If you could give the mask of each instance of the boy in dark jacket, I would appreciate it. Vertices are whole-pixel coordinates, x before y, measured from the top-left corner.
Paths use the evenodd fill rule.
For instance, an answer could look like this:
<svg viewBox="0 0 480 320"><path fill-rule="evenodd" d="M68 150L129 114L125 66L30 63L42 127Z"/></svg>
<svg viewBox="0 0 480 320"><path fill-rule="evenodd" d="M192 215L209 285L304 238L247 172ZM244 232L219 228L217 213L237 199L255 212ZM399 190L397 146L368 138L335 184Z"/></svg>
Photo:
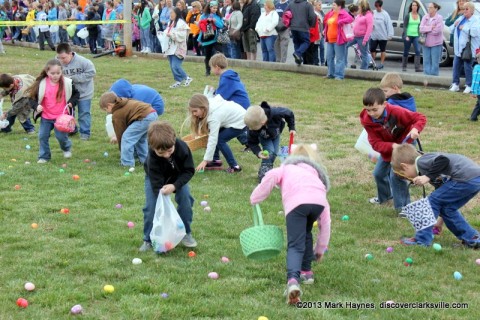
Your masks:
<svg viewBox="0 0 480 320"><path fill-rule="evenodd" d="M287 123L290 133L295 134L295 121L294 114L290 109L282 107L277 107L271 108L265 100L260 106L252 106L248 108L244 118L244 121L248 128L248 145L254 155L263 160L262 161L258 174L259 183L265 174L273 168L273 164L279 151L280 136L285 126L285 122ZM259 146L259 142L262 146L262 150Z"/></svg>
<svg viewBox="0 0 480 320"><path fill-rule="evenodd" d="M185 142L177 138L174 129L168 122L162 121L155 121L150 126L148 130L148 140L149 148L147 161L144 165L145 173L145 188L146 202L143 210L144 216L144 243L138 250L142 252L149 250L152 246L150 238L155 212L156 201L160 192L165 195L175 192L175 200L178 205L177 210L185 226L186 235L181 242L184 246L191 248L196 247L197 243L191 234L191 226L193 215L192 209L194 200L190 193L190 189L188 183L193 176L195 171L192 154Z"/></svg>
<svg viewBox="0 0 480 320"><path fill-rule="evenodd" d="M449 230L467 247L480 248L480 234L463 217L459 210L480 191L480 166L469 158L459 154L437 153L430 153L420 154L412 145L399 145L394 148L392 156L392 167L399 174L410 180L416 185L424 185L430 182L436 190L427 197L436 218L441 217ZM417 232L414 238L403 238L402 243L406 245L418 245L429 246L433 240L433 225Z"/></svg>

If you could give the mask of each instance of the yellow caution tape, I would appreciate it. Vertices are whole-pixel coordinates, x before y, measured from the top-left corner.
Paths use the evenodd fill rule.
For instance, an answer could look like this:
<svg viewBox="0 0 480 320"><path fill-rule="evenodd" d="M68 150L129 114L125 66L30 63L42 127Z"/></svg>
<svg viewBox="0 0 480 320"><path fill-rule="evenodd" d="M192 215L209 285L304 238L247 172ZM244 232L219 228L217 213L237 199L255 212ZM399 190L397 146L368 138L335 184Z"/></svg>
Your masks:
<svg viewBox="0 0 480 320"><path fill-rule="evenodd" d="M0 27L5 26L23 26L46 25L78 25L99 24L97 25L106 24L121 24L132 23L125 20L110 20L102 21L98 20L80 21L73 21L63 20L61 21L28 21L30 22L24 21L0 21Z"/></svg>

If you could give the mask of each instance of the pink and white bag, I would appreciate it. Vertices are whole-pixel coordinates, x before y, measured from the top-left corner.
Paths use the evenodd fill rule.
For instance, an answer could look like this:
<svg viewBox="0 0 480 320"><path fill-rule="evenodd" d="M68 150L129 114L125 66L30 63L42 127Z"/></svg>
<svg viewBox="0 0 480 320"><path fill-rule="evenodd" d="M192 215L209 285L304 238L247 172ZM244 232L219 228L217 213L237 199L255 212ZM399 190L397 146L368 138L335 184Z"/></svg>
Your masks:
<svg viewBox="0 0 480 320"><path fill-rule="evenodd" d="M70 133L75 131L76 121L75 123L75 118L71 115L69 114L68 109L68 104L66 107L65 105L64 114L60 115L56 120L54 126L58 131L63 132ZM65 113L66 110L67 113Z"/></svg>

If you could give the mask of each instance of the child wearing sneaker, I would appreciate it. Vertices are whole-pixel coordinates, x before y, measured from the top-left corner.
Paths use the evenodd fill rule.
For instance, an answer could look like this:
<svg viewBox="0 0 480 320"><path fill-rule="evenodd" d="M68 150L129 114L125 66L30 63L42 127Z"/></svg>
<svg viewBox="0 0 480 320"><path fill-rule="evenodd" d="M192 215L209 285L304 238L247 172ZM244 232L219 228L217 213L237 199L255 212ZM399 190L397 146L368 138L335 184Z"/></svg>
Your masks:
<svg viewBox="0 0 480 320"><path fill-rule="evenodd" d="M148 152L147 135L148 126L159 117L150 104L131 99L120 98L113 92L106 92L100 98L100 108L110 114L112 114L112 119L114 130L119 146L122 166L135 167L135 159L134 154L136 153L140 162L144 164L146 160Z"/></svg>
<svg viewBox="0 0 480 320"><path fill-rule="evenodd" d="M63 76L62 66L58 60L52 59L47 62L43 70L29 89L30 98L34 100L36 106L34 114L34 118L41 116L40 128L38 133L39 141L39 153L37 163L42 164L48 162L51 158L51 153L49 143L50 134L53 128L56 139L57 139L63 152L64 158L71 158L72 154L71 152L72 144L67 132L60 132L54 126L56 119L61 115L67 112L67 107L71 110L76 106L79 98L79 93L75 88L70 78Z"/></svg>
<svg viewBox="0 0 480 320"><path fill-rule="evenodd" d="M170 13L170 20L164 34L169 38L168 47L163 49L166 56L167 56L174 79L176 82L169 87L173 89L181 86L183 81L186 81L182 84L188 87L193 79L188 76L182 67L183 60L187 54L187 44L186 42L188 35L190 29L182 17L181 9L173 8Z"/></svg>
<svg viewBox="0 0 480 320"><path fill-rule="evenodd" d="M148 250L152 247L150 239L150 233L152 229L155 212L156 201L160 192L167 195L175 192L175 200L178 205L177 209L180 217L185 225L186 235L181 242L184 246L191 248L196 247L197 243L191 234L191 226L193 215L192 209L194 201L190 193L190 189L188 183L195 173L193 158L189 148L184 141L178 139L172 126L167 122L157 120L150 124L148 131L148 143L149 147L147 160L144 165L145 173L145 191L146 201L143 209L144 219L144 234L143 238L144 242L139 251L143 252Z"/></svg>
<svg viewBox="0 0 480 320"><path fill-rule="evenodd" d="M241 168L236 161L234 156L227 142L241 135L246 128L244 121L245 109L235 102L224 100L221 95L217 95L213 98L209 99L203 94L194 94L189 101L189 112L191 119L191 131L195 136L199 136L208 134L208 139L206 151L202 161L196 168L197 172L206 169L223 169L219 153L220 151L225 158L229 166L226 170L227 173L233 173L240 172Z"/></svg>
<svg viewBox="0 0 480 320"><path fill-rule="evenodd" d="M248 128L248 146L252 151L252 153L262 160L258 173L258 179L260 183L266 173L273 168L274 162L279 151L280 138L286 122L291 133L295 134L295 119L294 114L290 109L282 107L272 107L265 101L259 106L251 106L246 112L244 120ZM262 149L258 146L260 142Z"/></svg>
<svg viewBox="0 0 480 320"><path fill-rule="evenodd" d="M258 204L267 198L275 187L279 184L281 192L286 221L288 245L287 252L287 304L294 304L300 300L301 291L299 283L310 284L314 282L313 273L311 269L311 262L316 258L317 262L321 260L327 248L330 237L330 207L326 196L329 189L329 180L325 168L320 164L319 157L312 146L301 144L293 148L292 153L279 168L273 169L266 173L260 184L255 188L250 197L250 201L252 205ZM313 248L312 229L314 221L318 221L318 234L315 249Z"/></svg>
<svg viewBox="0 0 480 320"><path fill-rule="evenodd" d="M376 164L373 173L377 187L377 197L372 198L368 201L373 204L382 204L393 198L394 207L397 212L400 212L402 207L410 203L410 196L407 182L393 173L390 162L393 148L396 144L400 144L404 142L411 142L419 137L421 132L426 124L426 118L423 114L410 111L404 108L392 105L385 101L385 95L381 88L369 88L363 96L363 102L364 108L360 115L360 122L367 132L369 142L374 150L381 154Z"/></svg>
<svg viewBox="0 0 480 320"><path fill-rule="evenodd" d="M471 94L473 98L477 98L477 101L475 106L470 117L471 122L472 121L478 121L478 116L480 113L480 48L477 48L475 54L476 52L476 58L477 62L475 66L474 67L472 75L472 81Z"/></svg>
<svg viewBox="0 0 480 320"><path fill-rule="evenodd" d="M394 147L392 155L392 166L395 171L409 179L416 185L424 185L430 182L436 189L427 197L436 218L441 217L449 230L467 247L480 248L480 234L463 217L459 210L480 191L480 166L472 160L462 155L439 152L421 154L411 145L404 144ZM402 243L406 245L418 245L429 246L433 240L433 225L417 232L414 238L403 238Z"/></svg>

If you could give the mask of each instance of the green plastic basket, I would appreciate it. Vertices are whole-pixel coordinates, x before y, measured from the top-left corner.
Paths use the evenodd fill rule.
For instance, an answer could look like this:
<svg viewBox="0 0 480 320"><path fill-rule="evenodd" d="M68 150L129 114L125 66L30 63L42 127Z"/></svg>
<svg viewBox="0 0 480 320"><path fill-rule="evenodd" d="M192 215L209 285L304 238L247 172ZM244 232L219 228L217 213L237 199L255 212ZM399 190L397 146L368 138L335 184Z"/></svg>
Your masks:
<svg viewBox="0 0 480 320"><path fill-rule="evenodd" d="M240 241L244 255L248 258L255 260L261 261L270 259L278 255L283 249L283 232L279 227L272 225L264 225L261 209L260 209L259 205L254 205L253 210L254 226L244 230L240 235Z"/></svg>

